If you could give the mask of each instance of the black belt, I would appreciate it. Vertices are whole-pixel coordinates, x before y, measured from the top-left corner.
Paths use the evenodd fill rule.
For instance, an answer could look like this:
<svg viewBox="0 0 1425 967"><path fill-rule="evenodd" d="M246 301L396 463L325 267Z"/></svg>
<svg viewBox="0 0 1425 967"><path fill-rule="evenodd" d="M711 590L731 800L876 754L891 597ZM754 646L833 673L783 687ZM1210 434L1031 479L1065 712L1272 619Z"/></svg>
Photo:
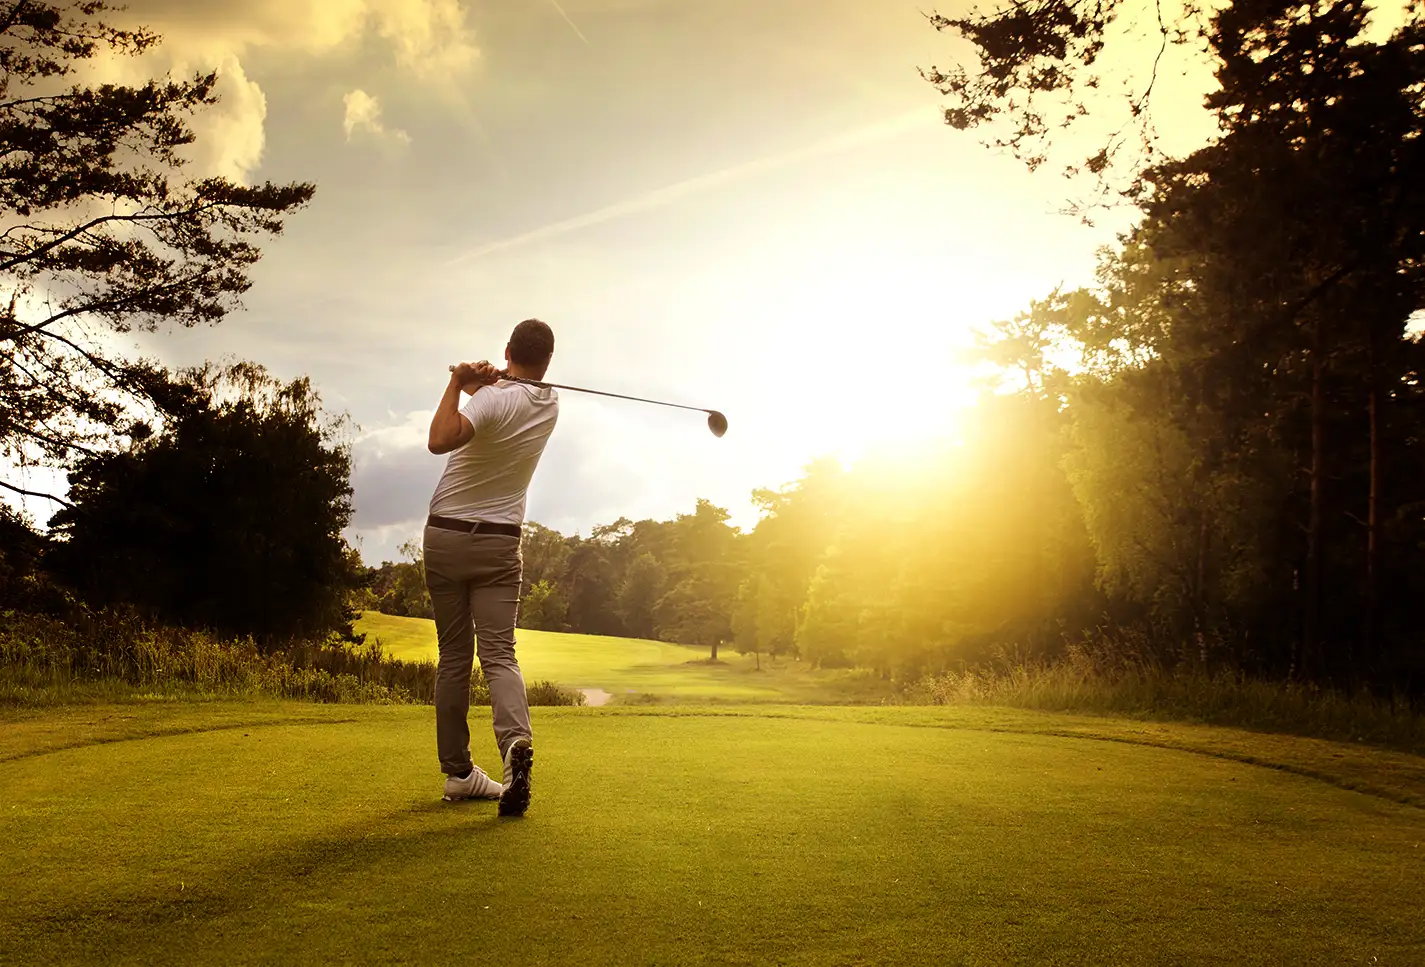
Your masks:
<svg viewBox="0 0 1425 967"><path fill-rule="evenodd" d="M483 521L467 521L437 516L429 516L427 520L428 526L467 533L483 533L498 534L515 537L520 537L522 533L520 525Z"/></svg>

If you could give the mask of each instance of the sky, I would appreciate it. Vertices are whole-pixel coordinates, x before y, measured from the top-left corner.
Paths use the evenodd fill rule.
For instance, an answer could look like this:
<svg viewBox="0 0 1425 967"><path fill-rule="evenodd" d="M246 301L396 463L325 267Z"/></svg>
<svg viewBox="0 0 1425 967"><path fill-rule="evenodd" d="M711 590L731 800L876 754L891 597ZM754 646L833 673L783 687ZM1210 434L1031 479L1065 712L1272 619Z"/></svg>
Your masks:
<svg viewBox="0 0 1425 967"><path fill-rule="evenodd" d="M1058 212L1071 187L1048 167L1033 175L940 122L941 99L917 69L951 65L962 51L926 23L927 5L878 0L130 0L128 14L165 36L165 45L139 62L105 62L101 75L127 81L167 70L220 69L222 103L199 119L193 169L247 181L314 181L317 196L265 250L243 310L214 328L161 333L138 348L176 366L227 356L256 360L283 378L310 374L329 408L353 418L355 514L351 535L369 564L396 557L399 544L417 535L444 460L424 450L425 431L453 361L500 358L510 329L527 316L549 321L558 341L549 380L722 410L731 426L715 439L697 414L565 392L559 424L529 493L528 518L571 534L622 517L667 518L710 498L746 528L755 523L752 489L789 483L817 455L853 460L873 447L909 450L952 428L970 393L952 354L975 326L1013 315L1058 285L1090 282L1097 248L1113 240L1113 218L1092 228ZM1154 95L1170 145L1190 149L1212 131L1200 101L1209 77L1170 58ZM1146 78L1157 46L1145 30L1145 9L1122 20L1108 73L1134 85Z"/></svg>

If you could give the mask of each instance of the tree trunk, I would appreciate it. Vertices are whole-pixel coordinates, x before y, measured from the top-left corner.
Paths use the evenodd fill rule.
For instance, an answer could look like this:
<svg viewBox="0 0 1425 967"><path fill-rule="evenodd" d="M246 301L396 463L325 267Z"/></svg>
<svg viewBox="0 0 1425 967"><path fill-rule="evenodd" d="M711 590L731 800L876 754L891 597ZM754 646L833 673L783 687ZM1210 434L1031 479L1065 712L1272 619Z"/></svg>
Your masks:
<svg viewBox="0 0 1425 967"><path fill-rule="evenodd" d="M1369 416L1369 486L1367 532L1365 625L1360 658L1368 671L1376 656L1377 620L1377 589L1379 546L1379 514L1381 475L1381 445L1378 419L1379 395L1373 345L1368 340Z"/></svg>
<svg viewBox="0 0 1425 967"><path fill-rule="evenodd" d="M1319 316L1312 324L1312 354L1310 502L1305 583L1306 593L1302 658L1302 673L1309 678L1319 676L1321 669L1320 619L1322 516L1324 469L1325 408L1321 343L1321 323Z"/></svg>
<svg viewBox="0 0 1425 967"><path fill-rule="evenodd" d="M718 656L719 642L714 641L711 646L711 654L710 661L715 662L718 660Z"/></svg>
<svg viewBox="0 0 1425 967"><path fill-rule="evenodd" d="M1209 512L1204 509L1200 513L1195 581L1193 600L1194 637L1197 649L1197 657L1200 667L1206 668L1208 658L1205 634L1207 562L1208 558L1209 524Z"/></svg>

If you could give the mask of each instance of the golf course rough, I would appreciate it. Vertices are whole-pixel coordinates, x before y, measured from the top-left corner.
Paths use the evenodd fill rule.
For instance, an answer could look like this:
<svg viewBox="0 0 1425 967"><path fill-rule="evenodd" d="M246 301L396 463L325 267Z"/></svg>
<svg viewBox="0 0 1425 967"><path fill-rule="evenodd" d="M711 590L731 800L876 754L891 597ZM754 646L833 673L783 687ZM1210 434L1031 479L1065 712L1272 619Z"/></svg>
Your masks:
<svg viewBox="0 0 1425 967"><path fill-rule="evenodd" d="M402 964L1228 964L1425 964L1418 888L1425 865L1425 809L1285 771L1182 750L1033 732L1054 717L995 710L948 710L939 728L930 709L776 709L737 712L536 708L535 802L525 819L498 820L493 803L441 803L428 708L319 707L279 703L129 706L33 714L6 724L1 750L0 964ZM495 753L476 745L476 762L495 772ZM1386 767L1386 787L1406 773Z"/></svg>

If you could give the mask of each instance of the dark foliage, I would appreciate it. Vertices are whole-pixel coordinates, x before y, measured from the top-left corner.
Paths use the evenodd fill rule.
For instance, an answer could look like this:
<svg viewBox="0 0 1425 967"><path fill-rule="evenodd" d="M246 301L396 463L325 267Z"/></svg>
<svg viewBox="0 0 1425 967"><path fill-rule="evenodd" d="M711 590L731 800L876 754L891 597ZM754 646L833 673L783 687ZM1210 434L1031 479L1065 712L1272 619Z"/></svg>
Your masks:
<svg viewBox="0 0 1425 967"><path fill-rule="evenodd" d="M351 516L350 453L320 409L320 401L305 378L284 384L253 365L243 364L220 370L205 366L149 391L162 405L162 430L120 452L84 456L70 475L72 507L63 510L52 520L59 538L49 557L54 572L93 605L128 604L167 623L256 638L269 646L288 638L320 638L333 631L350 633L348 598L357 581L356 564L340 534Z"/></svg>
<svg viewBox="0 0 1425 967"><path fill-rule="evenodd" d="M415 561L383 562L378 568L363 568L357 602L361 610L373 610L385 614L405 617L434 618L433 607L424 579L424 573L420 560Z"/></svg>

